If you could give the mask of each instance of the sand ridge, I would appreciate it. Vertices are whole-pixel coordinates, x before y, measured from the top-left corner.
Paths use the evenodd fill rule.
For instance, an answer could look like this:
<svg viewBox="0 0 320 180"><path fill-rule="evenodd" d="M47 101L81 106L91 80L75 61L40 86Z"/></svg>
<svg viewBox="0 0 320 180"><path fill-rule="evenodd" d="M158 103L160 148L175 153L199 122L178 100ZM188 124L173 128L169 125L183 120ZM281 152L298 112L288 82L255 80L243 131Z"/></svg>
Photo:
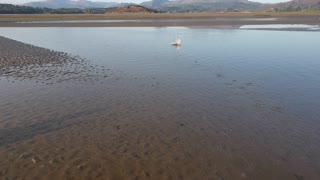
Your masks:
<svg viewBox="0 0 320 180"><path fill-rule="evenodd" d="M103 66L97 66L82 58L81 57L62 52L59 52L23 43L0 36L0 77L2 76L14 81L15 80L21 81L29 79L41 83L49 84L71 80L86 81L98 80L102 78L106 78L111 75L110 69Z"/></svg>

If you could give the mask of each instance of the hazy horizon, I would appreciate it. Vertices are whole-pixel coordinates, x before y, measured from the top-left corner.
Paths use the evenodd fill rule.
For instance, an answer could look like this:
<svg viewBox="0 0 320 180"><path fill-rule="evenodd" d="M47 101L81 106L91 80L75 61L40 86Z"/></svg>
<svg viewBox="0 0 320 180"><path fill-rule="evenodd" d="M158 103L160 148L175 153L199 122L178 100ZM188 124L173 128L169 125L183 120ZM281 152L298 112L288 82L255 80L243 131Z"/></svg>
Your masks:
<svg viewBox="0 0 320 180"><path fill-rule="evenodd" d="M139 3L144 2L149 0L91 0L89 1L98 2L117 2L121 3L122 2L135 3ZM0 0L0 3L17 4L21 4L29 2L44 1L46 0ZM275 3L291 1L289 0L249 0L249 1L265 3Z"/></svg>

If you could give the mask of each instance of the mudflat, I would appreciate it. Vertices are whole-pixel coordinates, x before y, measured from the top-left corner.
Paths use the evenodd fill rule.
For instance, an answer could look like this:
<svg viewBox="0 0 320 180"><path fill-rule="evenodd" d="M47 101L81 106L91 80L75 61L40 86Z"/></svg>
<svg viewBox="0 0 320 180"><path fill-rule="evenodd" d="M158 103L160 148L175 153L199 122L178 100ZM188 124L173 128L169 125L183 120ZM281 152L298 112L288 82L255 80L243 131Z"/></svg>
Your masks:
<svg viewBox="0 0 320 180"><path fill-rule="evenodd" d="M78 56L72 56L66 53L51 50L19 42L0 36L0 76L10 78L21 81L26 80L35 80L38 82L48 84L59 81L67 81L71 79L85 80L92 79L98 79L102 77L107 77L107 74L103 73L99 75L95 73L89 73L92 71L100 73L106 69L99 69L96 67L94 67L88 62Z"/></svg>
<svg viewBox="0 0 320 180"><path fill-rule="evenodd" d="M222 25L239 25L262 24L319 24L320 20L320 13L316 12L305 12L301 13L150 13L126 13L120 14L116 13L93 15L85 14L71 15L67 14L59 15L50 14L30 15L10 15L6 14L0 15L0 27L144 27L179 26L199 26ZM117 21L103 22L103 20L123 20L121 21ZM76 22L69 23L63 21L69 21L73 20ZM101 20L99 21L94 21L90 22L90 20ZM54 23L51 21L62 21Z"/></svg>
<svg viewBox="0 0 320 180"><path fill-rule="evenodd" d="M291 179L295 180L308 179L319 179L320 161L319 84L319 72L320 66L317 54L320 40L319 32L267 31L232 29L219 29L184 27L176 28L1 28L0 49L0 178L7 179L187 179L249 179L274 180ZM175 30L183 36L183 44L180 48L172 47L169 43L175 36ZM61 22L52 22L53 26Z"/></svg>

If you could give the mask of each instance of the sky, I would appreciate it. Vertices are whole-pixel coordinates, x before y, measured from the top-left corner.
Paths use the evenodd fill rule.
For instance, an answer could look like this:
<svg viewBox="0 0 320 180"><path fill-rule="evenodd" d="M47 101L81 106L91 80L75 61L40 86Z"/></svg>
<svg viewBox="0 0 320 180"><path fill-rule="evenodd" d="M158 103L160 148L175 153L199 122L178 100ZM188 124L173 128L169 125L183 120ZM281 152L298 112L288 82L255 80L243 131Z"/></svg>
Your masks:
<svg viewBox="0 0 320 180"><path fill-rule="evenodd" d="M44 1L42 0L0 0L0 3L18 4L22 4L22 3L38 1ZM147 0L90 0L92 1L109 2L125 2L140 3L145 1L149 1ZM272 3L283 2L290 1L288 0L249 0L252 1L266 3Z"/></svg>

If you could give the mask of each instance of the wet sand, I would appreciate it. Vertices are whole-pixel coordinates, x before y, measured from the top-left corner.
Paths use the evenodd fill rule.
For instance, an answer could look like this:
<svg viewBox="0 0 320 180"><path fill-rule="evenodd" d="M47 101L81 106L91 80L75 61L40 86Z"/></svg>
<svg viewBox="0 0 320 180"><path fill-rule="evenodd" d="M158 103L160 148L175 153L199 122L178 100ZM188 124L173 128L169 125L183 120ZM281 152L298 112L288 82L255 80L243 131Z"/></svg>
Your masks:
<svg viewBox="0 0 320 180"><path fill-rule="evenodd" d="M271 103L252 93L256 84L239 80L232 80L223 88L213 87L196 88L183 83L173 86L170 80L159 80L155 77L136 78L124 74L120 76L104 72L104 67L88 65L83 58L26 44L0 37L1 83L8 91L1 90L0 115L0 177L4 179L205 179L290 179L295 180L310 179L315 180L320 178L319 131L315 131L320 125L304 122L300 117L291 115L281 104ZM93 69L100 69L96 73L100 81L79 81L82 76L77 75L78 69L86 77L91 77ZM226 83L223 74L218 74L210 80L218 84ZM64 79L65 68L75 77L66 81L58 81ZM43 83L35 82L43 76L54 75L52 79L41 79ZM11 82L11 77L24 80L15 83ZM53 71L47 72L48 66L54 66ZM67 69L73 69L75 63L78 67L71 72ZM32 70L35 65L39 69L35 72ZM47 80L53 84L46 85ZM27 75L23 72L31 70Z"/></svg>
<svg viewBox="0 0 320 180"><path fill-rule="evenodd" d="M320 23L320 13L307 13L302 13L176 13L178 14L171 13L147 14L143 13L131 14L132 13L125 14L84 15L0 15L0 27L151 27L174 26L202 26L225 25L242 25L265 24L310 24L314 25ZM34 21L56 21L59 20L63 21L68 20L124 20L123 22L86 22L64 23L65 22L57 23L51 23L49 22L43 23L31 22ZM170 22L162 22L158 20L175 20ZM145 22L142 20L155 20L154 22ZM274 18L274 20L266 21L265 18ZM126 20L140 20L142 21L131 22ZM29 23L16 23L21 21ZM189 20L200 20L198 21L187 21Z"/></svg>
<svg viewBox="0 0 320 180"><path fill-rule="evenodd" d="M28 44L21 43L10 39L5 38L0 36L0 76L6 77L8 81L17 81L32 80L40 83L51 84L71 80L86 81L93 80L97 80L108 77L109 70L103 67L98 67L91 64L86 60L77 56L73 56L66 53L53 51L48 49L38 47Z"/></svg>

